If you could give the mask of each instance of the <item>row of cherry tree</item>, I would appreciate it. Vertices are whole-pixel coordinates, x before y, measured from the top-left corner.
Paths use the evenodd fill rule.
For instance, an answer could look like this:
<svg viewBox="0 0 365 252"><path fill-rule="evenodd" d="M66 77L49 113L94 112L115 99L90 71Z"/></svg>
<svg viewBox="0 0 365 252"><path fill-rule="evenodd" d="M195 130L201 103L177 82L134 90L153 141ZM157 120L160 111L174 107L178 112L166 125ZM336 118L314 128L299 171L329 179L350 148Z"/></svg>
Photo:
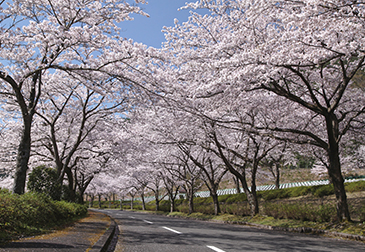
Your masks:
<svg viewBox="0 0 365 252"><path fill-rule="evenodd" d="M166 90L166 95L179 93L189 101L189 108L211 119L213 127L217 124L228 125L246 133L252 132L262 141L252 140L264 152L269 151L273 144L273 139L313 146L314 152L327 168L329 177L334 187L337 201L338 218L350 220L341 167L340 156L350 149L353 142L362 142L362 134L364 123L364 91L352 79L364 68L364 4L360 1L333 0L325 1L202 1L187 5L193 8L209 8L211 15L202 16L195 14L184 24L166 29L168 41L165 46L174 74L165 75L171 85ZM243 151L237 152L231 147L225 144L227 134L218 134L214 131L210 134L216 147L215 151L232 173L235 167L231 165L229 154L243 160L235 166L245 166ZM257 153L251 163L253 170L262 155Z"/></svg>
<svg viewBox="0 0 365 252"><path fill-rule="evenodd" d="M2 136L6 137L10 129L20 130L16 164L14 192L22 194L32 146L35 160L54 162L62 181L66 176L70 190L85 190L94 175L104 169L109 169L109 175L100 176L90 188L101 188L103 177L108 179L107 184L122 189L130 188L130 193L146 188L154 192L157 200L163 183L171 198L176 197L177 186L184 186L189 198L191 212L194 192L202 180L209 189L214 200L216 213L220 211L216 191L224 174L232 174L240 183L248 198L252 215L259 211L256 193L256 176L264 163L273 169L291 160L291 156L295 151L316 156L327 169L329 177L335 189L338 220L350 219L342 173L344 162L362 148L365 105L362 80L365 56L364 51L364 23L365 5L360 1L333 0L323 1L307 0L299 1L255 0L204 0L187 4L184 8L204 8L210 11L209 15L192 14L187 22L165 28L166 41L161 49L148 48L121 38L117 23L129 18L129 13L145 14L137 7L113 0L95 1L58 1L44 0L22 1L17 0L2 9L1 62L3 69L0 73L3 117ZM2 143L11 144L17 142L8 139Z"/></svg>
<svg viewBox="0 0 365 252"><path fill-rule="evenodd" d="M200 172L217 170L221 167L223 173L227 170L240 180L250 203L252 214L258 213L257 199L255 192L255 174L265 158L269 157L277 163L288 158L287 152L299 146L301 152L308 152L317 157L327 169L329 178L335 189L338 220L350 219L342 171L345 161L363 142L364 116L365 108L362 78L365 58L364 49L364 25L365 5L360 1L333 0L323 1L249 1L244 0L212 1L203 0L188 4L185 8L208 8L211 15L201 15L193 13L187 22L180 24L177 20L175 26L165 28L167 42L149 67L141 69L141 78L152 86L159 97L154 100L156 107L148 112L141 110L139 117L147 119L146 124L139 133L144 132L151 143L166 146L166 150L146 152L150 162L167 166L197 167ZM208 177L210 190L216 185ZM246 180L250 176L250 189ZM221 173L214 174L218 179Z"/></svg>
<svg viewBox="0 0 365 252"><path fill-rule="evenodd" d="M133 67L139 65L139 59L143 59L150 53L145 46L123 38L120 34L119 22L130 20L130 13L146 15L137 5L115 0L90 1L88 0L74 1L44 0L16 0L12 1L1 1L0 29L1 87L1 110L2 164L7 168L15 166L14 173L13 193L24 194L28 166L50 163L56 168L61 185L67 177L71 200L75 200L77 189L82 193L96 174L111 167L115 167L117 161L111 156L119 152L118 145L119 134L117 130L126 117L122 115L137 103L139 90L137 85L132 85L130 78ZM145 3L141 0L135 3Z"/></svg>

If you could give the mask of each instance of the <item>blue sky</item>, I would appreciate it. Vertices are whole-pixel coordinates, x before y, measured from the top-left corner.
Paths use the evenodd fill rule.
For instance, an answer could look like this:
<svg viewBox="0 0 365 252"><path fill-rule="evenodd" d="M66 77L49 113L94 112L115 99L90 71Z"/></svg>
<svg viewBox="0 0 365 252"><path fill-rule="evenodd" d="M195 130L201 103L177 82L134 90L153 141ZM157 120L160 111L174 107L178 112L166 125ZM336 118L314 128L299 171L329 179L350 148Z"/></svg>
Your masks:
<svg viewBox="0 0 365 252"><path fill-rule="evenodd" d="M134 19L133 21L126 21L121 23L120 26L122 29L122 36L124 37L133 39L136 42L140 42L152 47L161 48L161 43L165 41L164 35L161 31L164 26L174 26L174 18L178 19L180 23L184 22L188 20L190 10L185 10L177 11L180 7L185 5L186 2L194 2L194 0L148 0L148 4L139 5L144 11L151 16L148 18L143 16L137 15L133 15ZM202 10L196 12L202 13Z"/></svg>

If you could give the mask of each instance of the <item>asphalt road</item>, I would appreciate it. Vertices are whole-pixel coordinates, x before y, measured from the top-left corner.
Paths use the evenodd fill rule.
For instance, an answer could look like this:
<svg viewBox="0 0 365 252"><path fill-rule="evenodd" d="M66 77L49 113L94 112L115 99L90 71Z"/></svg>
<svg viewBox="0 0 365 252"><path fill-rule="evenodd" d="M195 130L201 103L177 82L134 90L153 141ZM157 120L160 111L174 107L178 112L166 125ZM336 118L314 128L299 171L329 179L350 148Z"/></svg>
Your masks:
<svg viewBox="0 0 365 252"><path fill-rule="evenodd" d="M142 213L116 210L102 210L101 212L108 214L117 221L120 233L115 251L132 252L226 252L258 251L289 251L322 252L326 251L331 252L346 252L365 251L365 244L359 242L347 241L313 235L274 231L260 229L238 225L232 225L200 221L196 221Z"/></svg>

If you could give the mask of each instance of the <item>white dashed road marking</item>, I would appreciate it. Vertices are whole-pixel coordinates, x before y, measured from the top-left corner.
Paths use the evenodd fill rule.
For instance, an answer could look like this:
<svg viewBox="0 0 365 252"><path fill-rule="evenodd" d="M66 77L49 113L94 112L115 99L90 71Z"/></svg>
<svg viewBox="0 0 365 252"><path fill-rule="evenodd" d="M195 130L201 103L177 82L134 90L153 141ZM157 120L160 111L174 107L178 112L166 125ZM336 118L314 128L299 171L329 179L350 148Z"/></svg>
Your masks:
<svg viewBox="0 0 365 252"><path fill-rule="evenodd" d="M225 251L213 246L206 246L209 248L217 252L225 252Z"/></svg>
<svg viewBox="0 0 365 252"><path fill-rule="evenodd" d="M146 220L142 220L145 222L149 224L153 224L154 223Z"/></svg>
<svg viewBox="0 0 365 252"><path fill-rule="evenodd" d="M175 233L179 234L183 234L182 233L173 229L166 227L161 227Z"/></svg>

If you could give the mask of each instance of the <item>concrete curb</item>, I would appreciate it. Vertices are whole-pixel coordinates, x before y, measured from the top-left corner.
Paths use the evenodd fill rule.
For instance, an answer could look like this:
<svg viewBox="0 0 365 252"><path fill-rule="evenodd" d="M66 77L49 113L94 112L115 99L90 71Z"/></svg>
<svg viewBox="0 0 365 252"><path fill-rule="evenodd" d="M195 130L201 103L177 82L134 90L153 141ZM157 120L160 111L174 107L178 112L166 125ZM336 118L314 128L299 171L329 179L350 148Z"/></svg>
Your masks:
<svg viewBox="0 0 365 252"><path fill-rule="evenodd" d="M106 252L116 231L118 227L114 219L109 216L107 216L111 219L111 223L108 229L107 230L92 247L89 251L90 252Z"/></svg>

